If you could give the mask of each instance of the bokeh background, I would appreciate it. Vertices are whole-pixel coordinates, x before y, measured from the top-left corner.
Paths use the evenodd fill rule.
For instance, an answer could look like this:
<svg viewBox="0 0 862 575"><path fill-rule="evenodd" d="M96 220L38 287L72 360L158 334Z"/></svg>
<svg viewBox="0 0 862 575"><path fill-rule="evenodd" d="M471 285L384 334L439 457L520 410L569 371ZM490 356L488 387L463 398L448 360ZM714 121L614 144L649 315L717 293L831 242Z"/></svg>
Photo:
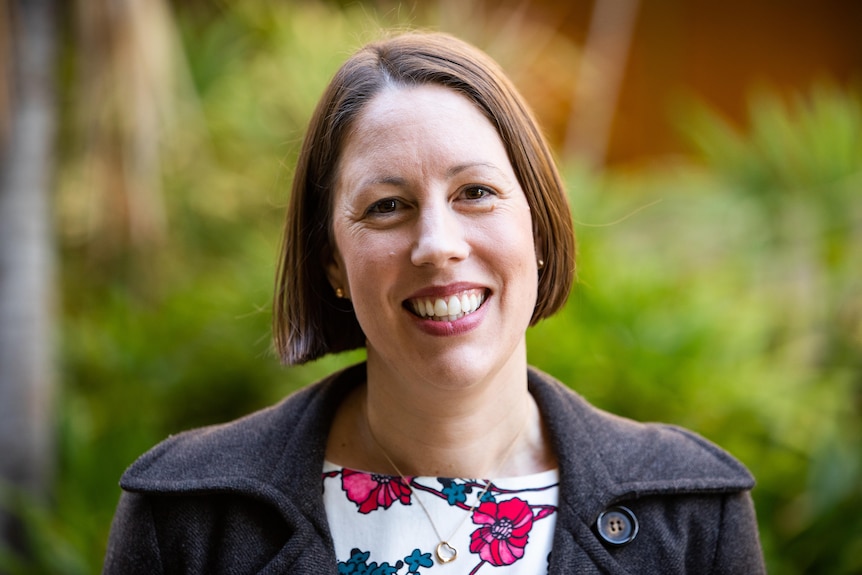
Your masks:
<svg viewBox="0 0 862 575"><path fill-rule="evenodd" d="M368 2L247 0L0 0L0 360L0 465L5 536L0 544L0 573L79 574L99 572L123 469L158 440L189 427L226 421L275 401L339 367L362 359L361 352L330 357L303 367L281 368L270 347L270 309L277 248L295 156L314 103L337 66L357 47L390 28L430 28L454 33L486 50L502 64L533 106L556 152L566 180L579 242L579 283L564 311L529 332L529 361L565 382L598 406L629 417L683 424L733 452L759 479L754 494L770 574L862 573L862 5L852 0L669 0Z"/></svg>

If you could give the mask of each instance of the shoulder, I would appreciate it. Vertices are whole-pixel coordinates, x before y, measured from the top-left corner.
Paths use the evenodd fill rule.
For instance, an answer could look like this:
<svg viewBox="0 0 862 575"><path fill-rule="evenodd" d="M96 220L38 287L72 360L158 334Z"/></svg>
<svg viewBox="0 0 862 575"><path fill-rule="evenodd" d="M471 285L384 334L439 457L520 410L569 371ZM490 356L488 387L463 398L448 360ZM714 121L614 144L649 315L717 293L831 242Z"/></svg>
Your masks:
<svg viewBox="0 0 862 575"><path fill-rule="evenodd" d="M289 396L277 404L228 423L189 430L167 438L140 457L125 471L120 484L125 490L169 493L214 489L252 490L273 482L273 477L281 473L287 461L301 464L323 458L322 451L331 418L342 397L364 374L364 365L357 365L332 375Z"/></svg>
<svg viewBox="0 0 862 575"><path fill-rule="evenodd" d="M744 465L719 446L692 431L677 426L658 423L644 423L617 416L592 406L579 395L547 374L531 368L529 378L531 390L539 405L562 460L562 466L570 457L583 467L585 455L596 481L604 482L618 496L639 496L677 492L727 493L751 489L754 485L754 479Z"/></svg>
<svg viewBox="0 0 862 575"><path fill-rule="evenodd" d="M697 434L677 426L655 423L642 423L608 413L589 404L582 397L548 375L531 368L529 375L530 390L542 413L560 465L560 498L557 520L562 532L572 535L555 538L551 572L567 573L587 548L594 550L591 559L606 572L719 573L764 573L750 488L755 484L749 471L725 450ZM601 517L613 517L617 524L603 522ZM630 534L618 531L619 525L626 525Z"/></svg>

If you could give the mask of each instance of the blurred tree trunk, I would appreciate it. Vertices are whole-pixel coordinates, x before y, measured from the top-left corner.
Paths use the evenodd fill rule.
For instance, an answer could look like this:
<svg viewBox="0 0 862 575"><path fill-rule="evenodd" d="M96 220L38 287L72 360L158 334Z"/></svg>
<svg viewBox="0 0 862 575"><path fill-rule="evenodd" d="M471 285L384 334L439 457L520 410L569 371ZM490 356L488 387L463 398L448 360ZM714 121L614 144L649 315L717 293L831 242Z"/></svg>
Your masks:
<svg viewBox="0 0 862 575"><path fill-rule="evenodd" d="M54 457L52 408L54 391L54 252L50 198L53 183L56 116L55 80L57 5L54 0L0 0L0 41L0 74L0 104L7 108L0 113L0 275L0 483L5 495L23 493L40 497L46 493L51 478ZM19 546L11 515L0 511L0 527L7 543Z"/></svg>
<svg viewBox="0 0 862 575"><path fill-rule="evenodd" d="M573 108L564 145L564 155L568 158L577 158L591 168L599 170L604 168L618 102L640 4L640 0L595 0L575 95Z"/></svg>
<svg viewBox="0 0 862 575"><path fill-rule="evenodd" d="M148 265L150 252L165 241L167 226L162 186L162 144L166 127L174 118L172 97L175 81L173 73L181 56L178 34L170 6L165 0L88 0L75 3L75 44L78 67L74 85L74 119L79 145L65 157L81 176L77 186L66 191L80 198L87 198L88 209L76 226L85 231L91 258L97 265L114 273L121 269L134 274ZM143 281L139 287L147 289Z"/></svg>

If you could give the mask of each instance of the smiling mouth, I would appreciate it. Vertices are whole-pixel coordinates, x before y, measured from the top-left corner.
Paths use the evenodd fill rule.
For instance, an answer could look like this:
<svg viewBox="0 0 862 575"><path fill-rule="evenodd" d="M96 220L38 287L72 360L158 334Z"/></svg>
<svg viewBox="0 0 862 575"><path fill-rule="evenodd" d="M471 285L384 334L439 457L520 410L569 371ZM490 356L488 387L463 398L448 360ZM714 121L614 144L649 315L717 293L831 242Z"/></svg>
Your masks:
<svg viewBox="0 0 862 575"><path fill-rule="evenodd" d="M419 317L435 321L455 321L474 312L481 307L487 297L486 290L480 289L471 289L445 297L435 298L415 298L405 302L405 307Z"/></svg>

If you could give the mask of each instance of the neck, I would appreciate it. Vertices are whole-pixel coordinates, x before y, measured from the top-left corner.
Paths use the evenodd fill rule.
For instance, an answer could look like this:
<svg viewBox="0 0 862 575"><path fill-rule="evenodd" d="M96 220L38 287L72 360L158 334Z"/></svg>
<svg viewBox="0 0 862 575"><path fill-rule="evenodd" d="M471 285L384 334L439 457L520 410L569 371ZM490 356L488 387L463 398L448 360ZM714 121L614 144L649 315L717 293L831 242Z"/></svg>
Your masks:
<svg viewBox="0 0 862 575"><path fill-rule="evenodd" d="M530 450L530 443L543 443L539 413L527 389L526 352L517 354L498 372L480 381L438 381L444 375L409 377L387 370L370 350L369 354L367 387L357 398L367 437L366 445L378 463L388 468L393 467L386 459L387 454L403 473L410 475L457 477L486 477L519 474L526 460L521 452Z"/></svg>

